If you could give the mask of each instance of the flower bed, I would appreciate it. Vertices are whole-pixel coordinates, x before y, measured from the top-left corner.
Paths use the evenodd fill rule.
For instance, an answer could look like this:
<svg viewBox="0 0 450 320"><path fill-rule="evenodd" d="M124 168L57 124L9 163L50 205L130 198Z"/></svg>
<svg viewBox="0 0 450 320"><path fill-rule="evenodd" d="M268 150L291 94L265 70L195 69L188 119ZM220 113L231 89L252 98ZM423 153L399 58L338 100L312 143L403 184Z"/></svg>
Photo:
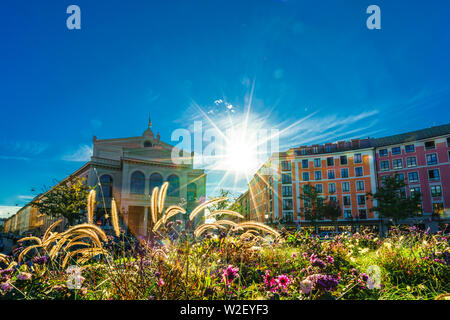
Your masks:
<svg viewBox="0 0 450 320"><path fill-rule="evenodd" d="M67 255L63 248L50 259L44 252L31 250L19 260L23 248L19 248L10 257L0 256L0 299L284 299L293 300L326 299L426 299L445 298L450 291L450 249L448 236L441 233L431 235L413 228L404 230L392 229L388 237L381 239L367 230L353 235L342 235L324 241L302 232L287 234L277 239L265 237L263 231L241 235L231 233L218 236L207 232L195 239L183 237L173 240L163 238L150 244L145 242L126 248L123 234L112 243L103 247L108 254L96 255L90 260L77 263L71 260L64 268L61 263Z"/></svg>

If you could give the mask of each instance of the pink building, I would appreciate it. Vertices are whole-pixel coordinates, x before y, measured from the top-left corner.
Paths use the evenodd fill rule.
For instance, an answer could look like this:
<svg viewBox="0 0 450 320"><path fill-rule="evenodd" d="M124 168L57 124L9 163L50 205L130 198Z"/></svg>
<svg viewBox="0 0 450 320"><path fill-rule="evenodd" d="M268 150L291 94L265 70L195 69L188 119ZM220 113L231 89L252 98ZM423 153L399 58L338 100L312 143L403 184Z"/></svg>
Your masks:
<svg viewBox="0 0 450 320"><path fill-rule="evenodd" d="M448 124L397 135L376 139L374 139L375 154L378 182L379 186L384 176L394 176L396 173L400 179L404 179L407 185L405 192L409 196L416 191L422 193L422 207L424 215L438 214L442 217L448 217L450 212L450 124Z"/></svg>

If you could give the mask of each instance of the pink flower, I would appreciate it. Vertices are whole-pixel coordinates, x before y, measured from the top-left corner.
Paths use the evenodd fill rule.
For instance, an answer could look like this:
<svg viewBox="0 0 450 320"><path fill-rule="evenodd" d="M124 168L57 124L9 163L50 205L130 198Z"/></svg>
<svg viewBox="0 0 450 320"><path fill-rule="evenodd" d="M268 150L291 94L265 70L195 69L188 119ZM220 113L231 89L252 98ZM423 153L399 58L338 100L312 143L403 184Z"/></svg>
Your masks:
<svg viewBox="0 0 450 320"><path fill-rule="evenodd" d="M277 278L278 283L280 287L286 288L289 284L291 281L288 276L284 275L279 275Z"/></svg>
<svg viewBox="0 0 450 320"><path fill-rule="evenodd" d="M157 283L158 286L160 287L164 285L165 283L163 279L161 278L160 278Z"/></svg>
<svg viewBox="0 0 450 320"><path fill-rule="evenodd" d="M235 267L234 267L231 265L230 264L227 268L223 269L222 277L224 282L228 287L232 282L233 280L239 277L238 270L239 272L239 268Z"/></svg>
<svg viewBox="0 0 450 320"><path fill-rule="evenodd" d="M278 288L278 282L276 278L272 278L270 281L268 286L270 291L274 293L275 292L277 292Z"/></svg>
<svg viewBox="0 0 450 320"><path fill-rule="evenodd" d="M295 252L292 253L292 257L293 259L297 258L297 253Z"/></svg>
<svg viewBox="0 0 450 320"><path fill-rule="evenodd" d="M334 260L331 256L327 256L326 259L329 264L333 264Z"/></svg>

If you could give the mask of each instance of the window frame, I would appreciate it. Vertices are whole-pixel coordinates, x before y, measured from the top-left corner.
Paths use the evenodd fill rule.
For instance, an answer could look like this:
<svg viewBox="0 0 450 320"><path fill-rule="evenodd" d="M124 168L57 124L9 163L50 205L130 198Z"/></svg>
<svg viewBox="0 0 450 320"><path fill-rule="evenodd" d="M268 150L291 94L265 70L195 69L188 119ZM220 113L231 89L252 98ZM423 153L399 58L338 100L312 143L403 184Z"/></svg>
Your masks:
<svg viewBox="0 0 450 320"><path fill-rule="evenodd" d="M408 182L419 182L419 172L417 171L411 171L413 172L408 172ZM414 174L415 174L417 178L416 180L411 180L411 179L410 175Z"/></svg>
<svg viewBox="0 0 450 320"><path fill-rule="evenodd" d="M413 167L417 167L417 157L415 156L410 156L412 157L407 157L406 160L406 167L409 168ZM411 159L414 159L414 164L412 164L408 161Z"/></svg>
<svg viewBox="0 0 450 320"><path fill-rule="evenodd" d="M349 181L344 181L343 183L342 181L341 188L342 192L351 192L351 186ZM347 188L344 188L344 184L346 186L348 186L348 191Z"/></svg>
<svg viewBox="0 0 450 320"><path fill-rule="evenodd" d="M389 171L390 169L390 165L389 160L381 160L380 163L380 171ZM385 168L381 165L383 164L386 164L387 162L387 168Z"/></svg>
<svg viewBox="0 0 450 320"><path fill-rule="evenodd" d="M355 170L355 177L360 177L364 176L364 172L363 167L356 167L354 168ZM360 171L360 174L357 173Z"/></svg>
<svg viewBox="0 0 450 320"><path fill-rule="evenodd" d="M426 164L429 165L435 165L439 163L438 158L438 157L437 153L429 153L427 154L426 155ZM433 158L431 159L435 161L432 161L430 162L428 157Z"/></svg>
<svg viewBox="0 0 450 320"><path fill-rule="evenodd" d="M391 155L396 155L401 154L401 147L399 146L397 147L392 147L391 150ZM394 151L395 149L395 153Z"/></svg>
<svg viewBox="0 0 450 320"><path fill-rule="evenodd" d="M409 144L411 145L405 145L405 153L410 153L415 152L415 145L413 144ZM407 147L411 147L412 145L412 150L408 150L410 149Z"/></svg>
<svg viewBox="0 0 450 320"><path fill-rule="evenodd" d="M403 159L401 158L397 159L392 159L392 167L393 171L395 169L403 169ZM394 165L397 163L401 163L401 165L400 166Z"/></svg>
<svg viewBox="0 0 450 320"><path fill-rule="evenodd" d="M378 153L380 157L384 157L388 156L388 149L380 149L378 152Z"/></svg>

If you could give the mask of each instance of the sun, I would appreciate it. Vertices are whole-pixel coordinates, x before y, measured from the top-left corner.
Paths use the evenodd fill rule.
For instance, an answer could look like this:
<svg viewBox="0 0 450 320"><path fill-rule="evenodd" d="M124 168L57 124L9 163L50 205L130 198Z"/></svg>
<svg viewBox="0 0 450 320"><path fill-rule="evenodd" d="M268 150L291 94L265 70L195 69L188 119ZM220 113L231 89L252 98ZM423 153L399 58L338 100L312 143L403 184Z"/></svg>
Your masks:
<svg viewBox="0 0 450 320"><path fill-rule="evenodd" d="M223 163L222 167L228 172L233 173L246 175L250 175L256 171L259 163L256 148L257 150L258 143L253 134L247 130L239 129L227 136L225 148L223 155Z"/></svg>

